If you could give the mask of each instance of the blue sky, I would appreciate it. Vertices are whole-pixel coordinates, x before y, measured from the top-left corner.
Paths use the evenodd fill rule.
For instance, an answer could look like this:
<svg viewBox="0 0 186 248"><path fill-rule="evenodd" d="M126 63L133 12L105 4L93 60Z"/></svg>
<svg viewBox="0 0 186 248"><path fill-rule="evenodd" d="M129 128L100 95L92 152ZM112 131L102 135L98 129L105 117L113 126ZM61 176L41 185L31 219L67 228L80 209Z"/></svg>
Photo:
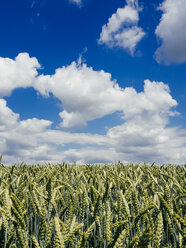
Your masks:
<svg viewBox="0 0 186 248"><path fill-rule="evenodd" d="M119 160L126 163L132 162L182 163L186 162L186 30L185 0L153 0L149 1L145 0L81 0L22 0L18 1L9 0L1 1L0 16L0 29L1 33L0 48L0 152L3 156L3 162L9 164L15 163L18 159L29 163L58 162L99 163L112 162Z"/></svg>

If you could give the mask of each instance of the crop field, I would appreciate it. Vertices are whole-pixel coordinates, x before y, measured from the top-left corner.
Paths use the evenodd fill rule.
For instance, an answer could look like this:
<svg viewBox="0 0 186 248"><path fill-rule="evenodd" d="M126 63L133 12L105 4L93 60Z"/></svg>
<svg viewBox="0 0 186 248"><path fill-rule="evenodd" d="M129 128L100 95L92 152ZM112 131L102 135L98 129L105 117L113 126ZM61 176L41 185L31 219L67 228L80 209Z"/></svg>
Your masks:
<svg viewBox="0 0 186 248"><path fill-rule="evenodd" d="M114 165L72 165L64 163L63 164L29 165L24 164L11 166L0 165L0 248L25 248L29 247L36 248L64 248L68 247L79 248L120 248L125 247L129 248L136 247L140 248L161 247L173 247L178 248L185 247L186 243L186 190L185 186L186 170L186 166L136 164L124 165L119 162Z"/></svg>

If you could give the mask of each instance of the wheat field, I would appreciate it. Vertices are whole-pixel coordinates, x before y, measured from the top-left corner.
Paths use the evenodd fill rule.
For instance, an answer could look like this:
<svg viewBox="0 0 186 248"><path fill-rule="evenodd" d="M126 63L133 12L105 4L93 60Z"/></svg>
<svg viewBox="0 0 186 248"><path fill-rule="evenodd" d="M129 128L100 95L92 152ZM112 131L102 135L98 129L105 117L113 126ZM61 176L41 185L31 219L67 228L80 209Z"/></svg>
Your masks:
<svg viewBox="0 0 186 248"><path fill-rule="evenodd" d="M119 162L117 164L111 165L78 165L62 164L28 165L24 164L11 166L0 165L0 248L25 248L29 247L36 248L64 248L68 247L79 248L91 248L95 247L102 248L120 248L125 247L129 248L136 247L140 248L161 247L171 247L180 248L186 246L186 190L185 185L186 166L162 165L131 164L125 165Z"/></svg>

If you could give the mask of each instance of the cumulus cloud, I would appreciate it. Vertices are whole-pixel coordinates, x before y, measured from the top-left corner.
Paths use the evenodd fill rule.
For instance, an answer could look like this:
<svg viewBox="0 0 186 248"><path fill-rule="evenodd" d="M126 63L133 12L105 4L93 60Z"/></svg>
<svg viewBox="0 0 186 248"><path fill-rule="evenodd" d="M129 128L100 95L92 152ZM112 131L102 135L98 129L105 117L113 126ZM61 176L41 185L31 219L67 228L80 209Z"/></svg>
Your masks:
<svg viewBox="0 0 186 248"><path fill-rule="evenodd" d="M34 118L20 121L19 114L15 114L7 105L7 103L4 99L0 99L0 150L3 155L4 161L10 163L15 163L17 158L21 158L22 160L27 161L31 163L37 162L52 161L61 161L67 160L71 161L68 154L68 156L64 154L69 153L67 152L62 153L59 148L60 146L62 147L66 144L73 143L83 145L91 145L102 146L108 143L107 138L101 135L96 135L75 133L65 132L57 130L51 130L50 125L51 127L52 122L51 121Z"/></svg>
<svg viewBox="0 0 186 248"><path fill-rule="evenodd" d="M167 114L170 108L176 105L176 101L170 96L168 86L160 82L160 83L145 81L144 93L137 94L134 88L130 87L123 89L111 78L111 74L101 71L94 71L93 68L89 67L85 64L80 65L80 64L73 62L71 65L57 69L54 75L51 76L47 75L40 75L35 82L34 86L42 95L47 96L50 92L62 102L63 111L59 114L62 119L61 126L65 128L71 128L85 126L87 122L113 113L119 110L123 119L127 119L134 118L134 116L141 116L146 119L154 116L158 119L159 116L156 111L161 112L161 116ZM160 121L164 120L160 116ZM166 104L168 101L170 105Z"/></svg>
<svg viewBox="0 0 186 248"><path fill-rule="evenodd" d="M32 85L33 82L38 73L37 70L40 66L36 58L30 58L29 54L27 53L20 53L15 59L15 60L8 58L4 58L0 57L0 97L7 96L9 96L13 90L19 87L25 88Z"/></svg>
<svg viewBox="0 0 186 248"><path fill-rule="evenodd" d="M123 105L124 119L130 120L131 119L136 120L139 124L139 122L147 122L149 125L151 121L151 123L157 126L159 124L166 124L168 116L172 116L176 114L176 112L170 110L171 108L177 106L177 102L174 100L170 94L170 90L168 86L162 82L152 82L148 80L145 80L144 85L144 92L137 93L133 88L126 88L124 91L127 96L128 96L126 101Z"/></svg>
<svg viewBox="0 0 186 248"><path fill-rule="evenodd" d="M119 86L116 82L111 80L111 74L103 71L94 71L93 68L89 67L85 64L81 64L74 62L71 65L57 69L54 75L51 76L47 75L40 75L34 85L35 89L39 91L43 95L49 95L50 92L62 102L62 106L64 110L60 114L60 116L63 120L61 124L62 127L70 128L75 127L85 126L88 121L103 117L103 116L114 113L116 111L121 109L121 103L124 99L123 93Z"/></svg>
<svg viewBox="0 0 186 248"><path fill-rule="evenodd" d="M111 162L118 160L129 162L138 162L140 161L165 163L169 162L176 163L184 163L186 159L186 130L176 127L167 127L171 116L177 115L174 109L177 105L176 100L172 98L169 87L165 83L146 80L144 81L144 91L138 92L132 87L122 88L112 79L111 74L101 71L96 71L84 64L74 62L70 65L57 69L54 75L38 75L37 70L40 66L35 58L30 58L27 54L23 66L23 71L25 80L17 82L15 79L17 77L16 70L11 71L11 78L7 72L3 78L4 82L8 81L10 86L8 91L3 91L3 85L0 79L0 84L2 88L3 95L10 94L12 90L18 87L22 87L31 86L41 94L46 97L52 94L60 100L62 104L62 111L59 113L62 119L61 126L70 128L84 125L90 121L119 111L121 118L121 124L108 129L105 134L78 133L51 128L51 121L34 118L25 120L20 120L19 114L13 112L7 105L7 101L0 97L0 150L3 155L3 161L10 164L15 163L17 158L30 163L49 161L52 162L75 161L91 163L96 162ZM13 62L8 64L12 69L12 63L15 64L17 60L10 60ZM18 57L24 57L25 54L19 54ZM0 65L0 72L4 67L4 65ZM7 60L0 59L6 64ZM24 66L30 62L30 66ZM18 72L22 71L20 66Z"/></svg>
<svg viewBox="0 0 186 248"><path fill-rule="evenodd" d="M158 63L166 64L177 63L182 63L186 61L186 31L185 27L186 23L186 16L185 12L186 6L186 1L184 0L176 0L178 1L170 0L165 0L161 5L159 9L163 12L160 22L156 29L155 33L157 36L161 41L161 46L156 50L155 54L155 58Z"/></svg>
<svg viewBox="0 0 186 248"><path fill-rule="evenodd" d="M39 145L39 143L37 139L37 135L43 132L51 125L51 122L47 120L38 120L37 118L29 119L22 121L19 120L19 114L15 114L7 105L6 101L4 99L0 99L0 117L1 115L0 124L0 148L1 152L6 156L11 157L25 157L26 153L30 155L30 158L33 157L35 152L39 154L40 148L43 153L43 147L48 145L42 144Z"/></svg>
<svg viewBox="0 0 186 248"><path fill-rule="evenodd" d="M128 0L126 6L122 8L118 8L116 12L109 18L108 23L103 26L102 29L98 43L101 44L105 44L109 47L119 47L129 51L130 54L133 55L136 47L137 45L141 40L144 36L145 34L142 28L138 27L139 15L139 11L138 2L135 0Z"/></svg>
<svg viewBox="0 0 186 248"><path fill-rule="evenodd" d="M10 129L16 124L18 119L19 119L19 114L15 114L12 110L8 108L5 100L4 99L0 99L0 131L5 131L3 130L7 129L5 130Z"/></svg>

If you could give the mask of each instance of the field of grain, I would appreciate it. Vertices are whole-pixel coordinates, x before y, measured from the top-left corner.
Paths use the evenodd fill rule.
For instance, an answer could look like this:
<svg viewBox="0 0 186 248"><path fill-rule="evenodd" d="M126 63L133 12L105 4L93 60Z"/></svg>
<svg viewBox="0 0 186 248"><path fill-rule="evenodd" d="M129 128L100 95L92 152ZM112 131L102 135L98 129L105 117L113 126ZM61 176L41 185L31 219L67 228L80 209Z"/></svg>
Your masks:
<svg viewBox="0 0 186 248"><path fill-rule="evenodd" d="M45 165L26 165L26 164L10 166L0 165L0 248L14 248L18 247L23 248L32 247L39 248L62 248L66 247L81 248L91 248L96 247L101 248L144 247L173 247L180 248L185 246L186 228L186 191L185 184L186 166L160 165L133 164L127 165L120 163L113 165L71 165L64 163L53 165L49 164Z"/></svg>

